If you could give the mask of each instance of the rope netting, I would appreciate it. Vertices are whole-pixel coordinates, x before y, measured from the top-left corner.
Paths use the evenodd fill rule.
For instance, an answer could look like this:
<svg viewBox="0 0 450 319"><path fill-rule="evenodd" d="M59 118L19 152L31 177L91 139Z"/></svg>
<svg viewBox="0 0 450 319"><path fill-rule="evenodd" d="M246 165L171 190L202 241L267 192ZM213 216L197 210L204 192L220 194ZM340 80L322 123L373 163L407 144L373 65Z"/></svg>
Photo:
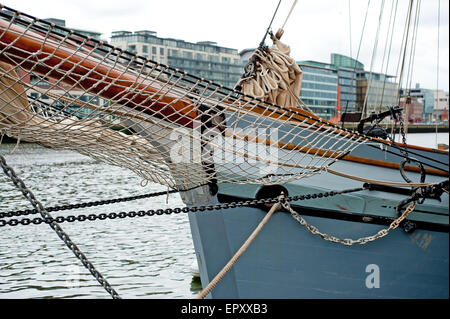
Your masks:
<svg viewBox="0 0 450 319"><path fill-rule="evenodd" d="M0 134L52 148L73 150L103 162L132 170L143 179L178 189L183 189L213 181L233 183L284 183L323 172L330 165L368 139L358 134L346 131L318 117L300 105L281 106L220 85L122 50L106 43L88 38L69 30L2 6L0 13ZM287 79L292 85L283 86L282 76L273 76L269 86L285 94L282 99L291 104L298 99L299 82L290 75L300 76L302 71L287 72ZM293 67L284 45L277 42L274 47L256 53L269 61L278 63L273 54L283 57L282 61ZM264 75L274 74L264 69ZM281 101L274 96L270 101Z"/></svg>

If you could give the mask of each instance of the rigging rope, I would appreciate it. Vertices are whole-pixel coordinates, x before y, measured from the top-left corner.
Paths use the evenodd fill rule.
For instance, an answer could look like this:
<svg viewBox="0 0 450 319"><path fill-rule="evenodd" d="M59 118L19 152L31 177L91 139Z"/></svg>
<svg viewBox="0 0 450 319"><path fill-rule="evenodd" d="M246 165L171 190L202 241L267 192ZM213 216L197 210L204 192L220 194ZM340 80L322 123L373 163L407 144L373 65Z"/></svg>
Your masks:
<svg viewBox="0 0 450 319"><path fill-rule="evenodd" d="M352 76L351 81L351 85L355 87L355 94L356 96L356 79L355 81L356 68L361 48L363 37L365 30L370 4L370 0L368 0L367 6L366 10L363 24L360 38L356 58L355 56L354 62ZM345 108L344 113L347 112L348 104L348 102ZM343 130L344 128L344 124L341 120L341 126ZM356 105L353 106L356 107ZM349 11L350 13L350 8Z"/></svg>
<svg viewBox="0 0 450 319"><path fill-rule="evenodd" d="M348 0L348 5L349 29L349 55L352 60L352 35L351 18L351 0Z"/></svg>
<svg viewBox="0 0 450 319"><path fill-rule="evenodd" d="M395 6L394 17L392 23L391 33L389 47L387 58L386 67L384 73L384 74L388 75L388 70L391 53L392 46L394 35L395 26L397 14L398 4L398 0L395 1ZM387 80L387 78L386 77L383 83L382 97L381 104L383 104L384 93ZM395 90L392 90L390 97L390 101L395 101L395 94L396 96ZM383 73L383 69L381 69L381 73ZM391 122L394 124L395 120ZM392 13L392 7L391 9L391 15ZM391 27L390 23L388 27ZM393 135L392 133L391 131L391 135Z"/></svg>
<svg viewBox="0 0 450 319"><path fill-rule="evenodd" d="M439 102L439 72L440 44L440 0L438 0L438 12L437 17L438 21L437 36L437 59L436 78L436 96L435 100L438 104ZM437 133L437 128L438 118L436 118L436 131Z"/></svg>
<svg viewBox="0 0 450 319"><path fill-rule="evenodd" d="M271 208L258 225L252 233L247 239L244 243L223 268L208 284L197 296L197 299L202 299L206 297L222 279L234 265L247 249L257 236L265 225L269 220L275 211L277 211L279 207L281 202L279 200L277 203L273 204ZM277 199L280 200L284 196L282 195Z"/></svg>
<svg viewBox="0 0 450 319"><path fill-rule="evenodd" d="M374 43L374 47L372 51L371 63L370 68L369 77L367 81L367 87L362 110L363 117L365 117L368 100L369 92L372 88L371 85L373 80L372 79L372 74L373 72L375 59L378 46L379 33L381 26L382 19L384 10L384 6L385 0L383 0L380 7L380 11L378 21L377 29Z"/></svg>
<svg viewBox="0 0 450 319"><path fill-rule="evenodd" d="M398 103L396 104L400 105L400 90L402 85L404 72L405 59L406 59L408 43L410 27L411 25L411 20L413 5L413 0L410 0L408 9L407 16L405 23L404 37L402 41L402 46L401 53L399 57L399 59L400 71L398 76L399 80L397 91L398 91L398 95L397 100L398 98ZM405 116L406 114L406 109L405 111ZM406 117L406 121L408 120Z"/></svg>
<svg viewBox="0 0 450 319"><path fill-rule="evenodd" d="M416 46L417 41L418 25L420 15L419 12L420 12L421 0L417 0L416 5L416 11L415 16L413 22L413 26L412 39L410 51L409 56L409 63L407 75L406 80L405 91L408 91L407 96L410 96L412 85L411 80L412 82L413 68L415 56Z"/></svg>
<svg viewBox="0 0 450 319"><path fill-rule="evenodd" d="M386 38L386 40L384 48L382 61L380 69L380 74L383 74L383 69L385 64L386 54L387 49L388 51L388 46L387 44L389 40L389 36L391 33L391 42L392 44L391 23L393 14L394 2L395 1L392 1L387 31ZM381 112L383 107L383 100L387 77L387 68L386 66L385 77L383 80L383 85L381 90L379 90L378 86L379 82L377 82L377 86L375 102L374 104L375 106L374 110L375 109L377 104L378 104L378 97L381 92L380 102L379 105L378 112ZM390 49L389 52L387 59L386 65L388 65L389 59ZM394 17L394 22L395 20L395 15Z"/></svg>
<svg viewBox="0 0 450 319"><path fill-rule="evenodd" d="M297 0L294 0L290 10L284 22L281 27L282 30L284 30L284 28L293 10L297 3Z"/></svg>

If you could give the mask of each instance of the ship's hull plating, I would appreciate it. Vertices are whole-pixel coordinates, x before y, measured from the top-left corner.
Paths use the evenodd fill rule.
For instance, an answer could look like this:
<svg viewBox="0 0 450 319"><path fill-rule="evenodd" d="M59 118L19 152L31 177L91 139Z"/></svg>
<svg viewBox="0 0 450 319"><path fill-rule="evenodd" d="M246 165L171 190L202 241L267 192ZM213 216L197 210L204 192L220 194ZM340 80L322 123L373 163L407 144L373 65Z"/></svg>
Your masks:
<svg viewBox="0 0 450 319"><path fill-rule="evenodd" d="M328 242L306 230L288 212L276 212L240 259L207 297L214 298L449 298L449 241L448 232L424 230L418 229L408 234L399 228L391 232L385 237L364 245L344 246L336 243ZM267 212L261 209L246 207L219 211L210 211L202 213L189 213L189 219L203 288L207 285L229 260L245 241ZM304 216L307 221L324 232L338 237L354 239L374 234L387 226L363 222L359 222L322 217Z"/></svg>

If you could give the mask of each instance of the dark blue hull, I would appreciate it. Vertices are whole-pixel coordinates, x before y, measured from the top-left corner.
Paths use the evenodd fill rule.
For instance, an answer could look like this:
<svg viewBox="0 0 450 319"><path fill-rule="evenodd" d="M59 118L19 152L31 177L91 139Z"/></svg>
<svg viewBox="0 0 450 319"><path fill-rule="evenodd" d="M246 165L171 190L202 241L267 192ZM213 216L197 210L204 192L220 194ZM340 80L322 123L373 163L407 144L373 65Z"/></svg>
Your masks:
<svg viewBox="0 0 450 319"><path fill-rule="evenodd" d="M276 212L248 249L223 279L212 291L208 297L213 298L449 298L449 232L418 229L411 233L406 233L400 228L394 230L385 237L363 245L345 246L335 243L325 241L317 235L313 235L302 226L288 212ZM203 288L218 273L245 241L267 212L261 209L248 207L201 213L190 213L189 217ZM356 239L374 234L388 226L322 217L304 216L307 222L319 228L322 232L344 238Z"/></svg>

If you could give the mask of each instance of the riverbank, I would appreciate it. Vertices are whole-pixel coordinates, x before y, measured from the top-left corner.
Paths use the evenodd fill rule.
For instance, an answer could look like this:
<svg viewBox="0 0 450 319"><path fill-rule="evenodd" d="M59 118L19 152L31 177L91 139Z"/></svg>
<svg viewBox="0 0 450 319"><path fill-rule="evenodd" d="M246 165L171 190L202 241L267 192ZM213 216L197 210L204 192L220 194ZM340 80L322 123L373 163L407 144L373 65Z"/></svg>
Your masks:
<svg viewBox="0 0 450 319"><path fill-rule="evenodd" d="M449 131L449 126L448 124L444 125L436 125L438 126L431 124L408 124L407 129L408 133L435 133L436 131L439 133L448 133ZM351 123L343 125L347 129L351 129L356 130L357 124ZM399 125L397 125L397 132L399 128Z"/></svg>
<svg viewBox="0 0 450 319"><path fill-rule="evenodd" d="M438 125L438 126L430 124L409 124L407 128L409 134L410 133L435 133L436 131L439 133L448 133L449 131L449 125ZM3 138L2 143L15 143L18 141L15 139L4 135ZM353 124L346 124L343 126L347 129L351 129L356 130L356 124L351 123ZM21 143L25 143L27 142L21 141ZM397 125L397 131L399 127Z"/></svg>

